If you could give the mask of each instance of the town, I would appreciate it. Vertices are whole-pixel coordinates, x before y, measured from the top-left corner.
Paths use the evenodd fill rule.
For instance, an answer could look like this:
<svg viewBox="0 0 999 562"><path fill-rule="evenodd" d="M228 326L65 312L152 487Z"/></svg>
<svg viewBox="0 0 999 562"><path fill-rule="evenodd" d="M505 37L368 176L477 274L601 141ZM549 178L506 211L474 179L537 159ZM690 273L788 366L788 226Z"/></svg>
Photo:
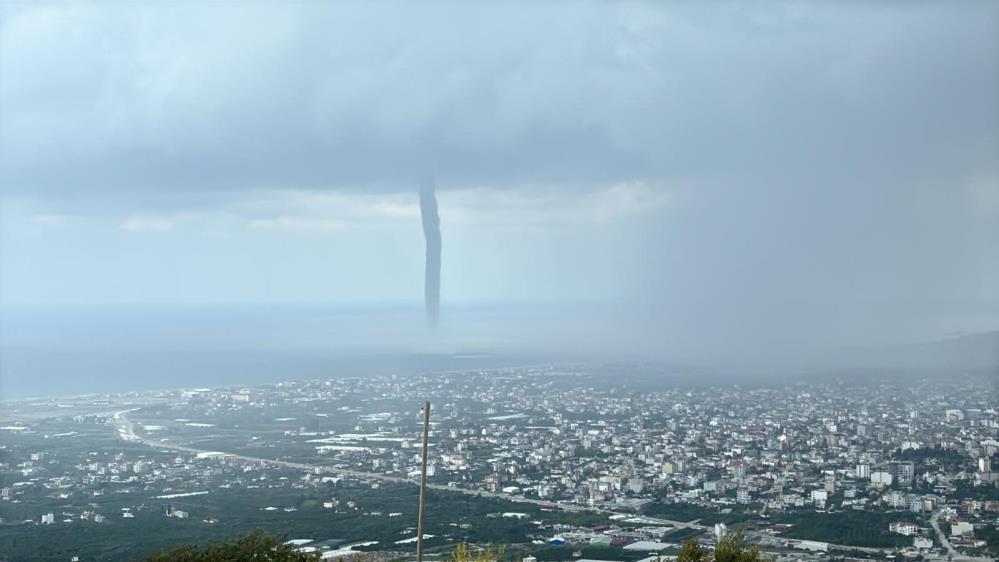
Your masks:
<svg viewBox="0 0 999 562"><path fill-rule="evenodd" d="M259 527L283 533L300 548L332 559L363 551L368 555L404 553L413 547L423 398L432 401L427 546L443 552L460 542L508 545L537 560L591 559L628 560L674 555L682 541L697 536L706 544L739 528L771 558L817 560L834 558L987 560L999 553L999 395L994 381L970 376L951 379L812 380L747 387L667 378L630 381L615 367L544 365L496 370L301 381L254 387L203 388L10 404L0 432L0 549L15 552L44 547L53 559L66 560L96 544L129 525L155 528L165 544Z"/></svg>

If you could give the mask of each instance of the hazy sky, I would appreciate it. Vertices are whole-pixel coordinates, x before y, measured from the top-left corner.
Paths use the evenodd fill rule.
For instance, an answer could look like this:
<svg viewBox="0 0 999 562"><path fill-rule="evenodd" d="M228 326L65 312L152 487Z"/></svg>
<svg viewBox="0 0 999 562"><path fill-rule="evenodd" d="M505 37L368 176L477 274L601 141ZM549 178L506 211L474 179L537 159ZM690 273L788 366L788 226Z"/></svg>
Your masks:
<svg viewBox="0 0 999 562"><path fill-rule="evenodd" d="M926 338L999 327L999 3L967 2L694 3L366 3L0 3L0 304L71 302L420 302L424 254L416 185L428 172L436 176L443 238L442 323L456 302L597 303L627 325L685 341L775 344L807 340L827 345Z"/></svg>

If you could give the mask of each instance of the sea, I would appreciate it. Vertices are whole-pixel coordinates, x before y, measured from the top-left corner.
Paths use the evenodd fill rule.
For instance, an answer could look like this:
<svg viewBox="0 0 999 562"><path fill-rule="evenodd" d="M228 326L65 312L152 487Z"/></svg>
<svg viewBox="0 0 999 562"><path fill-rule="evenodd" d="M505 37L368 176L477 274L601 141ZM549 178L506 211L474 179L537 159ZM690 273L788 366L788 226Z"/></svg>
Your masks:
<svg viewBox="0 0 999 562"><path fill-rule="evenodd" d="M0 307L0 401L182 388L264 384L295 380L484 369L535 364L553 357L538 351L545 348L545 316L505 306L477 305L444 309L439 325L430 326L420 304L377 305L283 304L198 304L29 305Z"/></svg>

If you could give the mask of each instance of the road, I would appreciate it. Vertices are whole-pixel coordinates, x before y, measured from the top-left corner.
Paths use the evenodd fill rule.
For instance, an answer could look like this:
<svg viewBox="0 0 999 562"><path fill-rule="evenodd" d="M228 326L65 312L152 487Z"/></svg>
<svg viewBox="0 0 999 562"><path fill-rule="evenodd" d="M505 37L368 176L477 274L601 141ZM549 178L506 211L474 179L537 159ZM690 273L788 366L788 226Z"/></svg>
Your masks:
<svg viewBox="0 0 999 562"><path fill-rule="evenodd" d="M994 562L993 558L965 556L958 552L949 541L940 528L938 519L942 511L937 510L931 515L929 522L934 531L937 535L939 541L948 553L947 560L951 560L955 562Z"/></svg>
<svg viewBox="0 0 999 562"><path fill-rule="evenodd" d="M333 467L328 465L301 463L290 461L249 456L235 453L225 453L235 459L247 462L311 471L320 470L350 477L387 482L417 485L416 481L408 478ZM501 499L515 502L542 505L555 505L564 511L589 511L613 515L622 515L637 516L632 513L624 513L612 510L523 497L508 494L428 483L427 487L435 490ZM122 410L113 414L119 435L122 439L143 444L152 447L193 454L212 452L207 450L166 443L141 437L135 433L133 424L128 418L128 413L133 410ZM687 522L642 516L643 520L647 521L651 524L669 525L680 528L689 528L706 531L711 531L714 527Z"/></svg>
<svg viewBox="0 0 999 562"><path fill-rule="evenodd" d="M951 544L940 528L939 526L938 519L940 515L940 511L934 511L930 518L929 522L934 531L937 535L940 542L948 553L951 558L955 558L960 556Z"/></svg>
<svg viewBox="0 0 999 562"><path fill-rule="evenodd" d="M225 453L231 457L242 461L312 471L320 470L351 477L388 482L417 485L417 481L407 478L334 467L327 465L300 463L289 461L256 457L232 453ZM490 497L515 502L542 505L555 505L564 511L588 511L610 515L624 515L635 517L635 513L626 513L604 508L588 507L552 501L547 501L508 494L428 483L427 487L431 489L474 496ZM113 415L120 437L126 440L141 443L152 447L194 454L210 452L206 450L179 445L169 444L140 437L134 431L134 426L127 416L131 410L121 410ZM680 528L687 528L710 532L714 530L713 526L701 525L695 521L687 522L644 516L640 516L650 524L668 525ZM834 544L827 545L833 549L855 550L879 554L883 549ZM965 557L954 555L954 562L988 562L992 559ZM951 553L955 552L950 544L945 538L942 541ZM936 525L934 516L933 522L938 534L942 535ZM755 533L749 532L746 538L752 538Z"/></svg>

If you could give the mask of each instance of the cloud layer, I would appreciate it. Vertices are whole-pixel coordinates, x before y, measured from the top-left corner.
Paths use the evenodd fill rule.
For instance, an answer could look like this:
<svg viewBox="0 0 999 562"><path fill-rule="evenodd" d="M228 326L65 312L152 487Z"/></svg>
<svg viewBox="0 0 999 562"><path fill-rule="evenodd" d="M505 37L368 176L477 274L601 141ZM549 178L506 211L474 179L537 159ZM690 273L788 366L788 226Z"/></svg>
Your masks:
<svg viewBox="0 0 999 562"><path fill-rule="evenodd" d="M863 340L894 331L931 334L999 326L999 54L996 3L697 3L365 4L262 2L238 4L10 3L0 5L0 267L0 302L135 300L418 300L422 278L416 179L436 176L445 248L442 299L638 301L652 331L675 334L669 341L763 342Z"/></svg>
<svg viewBox="0 0 999 562"><path fill-rule="evenodd" d="M399 190L428 167L441 177L441 187L507 186L527 182L558 182L582 187L609 182L711 176L844 182L860 174L888 182L907 170L907 176L993 171L997 144L995 95L995 5L971 2L954 5L769 5L712 7L693 4L553 4L469 6L454 4L361 6L257 2L239 7L181 2L164 6L81 3L5 7L0 43L0 168L5 189L141 193L145 190L203 190L255 188L372 186Z"/></svg>

